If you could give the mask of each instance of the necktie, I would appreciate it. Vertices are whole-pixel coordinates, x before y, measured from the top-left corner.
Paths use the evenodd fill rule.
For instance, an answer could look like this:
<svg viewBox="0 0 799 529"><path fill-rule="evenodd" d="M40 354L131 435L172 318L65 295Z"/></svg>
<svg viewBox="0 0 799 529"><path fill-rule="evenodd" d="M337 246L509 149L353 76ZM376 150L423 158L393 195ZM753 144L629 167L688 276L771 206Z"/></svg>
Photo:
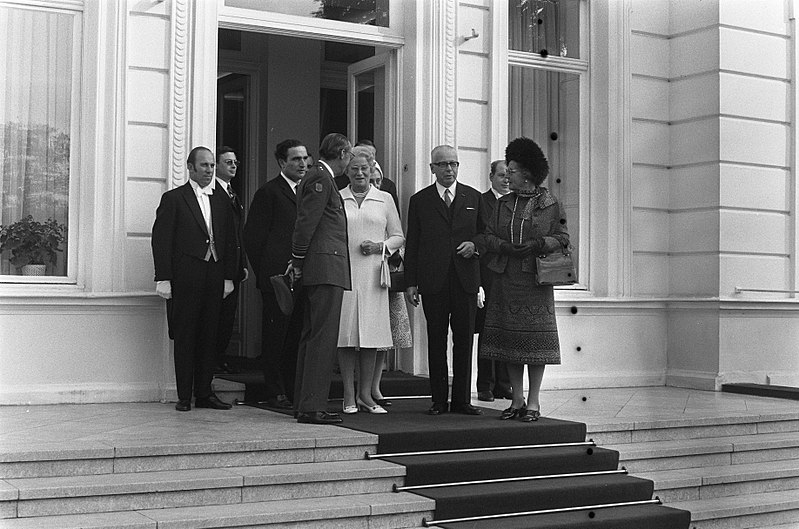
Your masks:
<svg viewBox="0 0 799 529"><path fill-rule="evenodd" d="M451 205L452 201L450 197L450 193L449 189L445 189L444 198L445 205L446 205L448 209Z"/></svg>
<svg viewBox="0 0 799 529"><path fill-rule="evenodd" d="M239 207L239 202L237 196L229 182L228 184L228 188L227 189L234 209L238 209Z"/></svg>

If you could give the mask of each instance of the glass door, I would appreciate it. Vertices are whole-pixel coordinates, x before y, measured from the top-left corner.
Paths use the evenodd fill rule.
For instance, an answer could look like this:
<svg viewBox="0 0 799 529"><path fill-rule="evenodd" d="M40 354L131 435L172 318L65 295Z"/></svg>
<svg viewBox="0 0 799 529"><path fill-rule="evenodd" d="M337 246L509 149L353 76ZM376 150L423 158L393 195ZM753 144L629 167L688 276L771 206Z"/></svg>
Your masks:
<svg viewBox="0 0 799 529"><path fill-rule="evenodd" d="M348 136L354 142L367 139L373 142L377 151L376 158L382 169L384 175L394 181L399 187L396 156L398 152L397 115L395 69L393 65L395 54L391 52L384 52L349 65L348 70Z"/></svg>

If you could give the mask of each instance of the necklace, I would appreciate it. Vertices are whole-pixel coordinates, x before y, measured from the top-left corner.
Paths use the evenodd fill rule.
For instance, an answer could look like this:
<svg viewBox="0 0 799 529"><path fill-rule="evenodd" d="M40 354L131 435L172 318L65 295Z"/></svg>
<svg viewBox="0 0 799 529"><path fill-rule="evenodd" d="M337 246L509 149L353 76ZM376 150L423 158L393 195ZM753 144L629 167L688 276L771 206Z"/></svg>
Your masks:
<svg viewBox="0 0 799 529"><path fill-rule="evenodd" d="M510 225L510 236L511 242L513 245L514 233L514 228L513 228L518 201L519 198L517 194L514 203ZM522 244L523 231L524 221L524 217L522 217L520 225L519 244Z"/></svg>

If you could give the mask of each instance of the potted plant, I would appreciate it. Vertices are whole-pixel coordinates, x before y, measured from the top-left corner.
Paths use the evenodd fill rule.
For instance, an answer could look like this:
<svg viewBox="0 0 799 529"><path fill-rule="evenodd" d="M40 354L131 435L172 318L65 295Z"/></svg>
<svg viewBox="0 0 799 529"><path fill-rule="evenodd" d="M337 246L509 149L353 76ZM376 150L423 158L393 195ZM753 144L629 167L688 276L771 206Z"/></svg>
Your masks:
<svg viewBox="0 0 799 529"><path fill-rule="evenodd" d="M30 214L17 221L4 226L0 224L0 253L7 250L11 252L10 263L21 271L22 275L45 275L47 264L55 265L57 258L57 252L61 252L60 246L65 240L66 227L50 217L44 223L34 220Z"/></svg>

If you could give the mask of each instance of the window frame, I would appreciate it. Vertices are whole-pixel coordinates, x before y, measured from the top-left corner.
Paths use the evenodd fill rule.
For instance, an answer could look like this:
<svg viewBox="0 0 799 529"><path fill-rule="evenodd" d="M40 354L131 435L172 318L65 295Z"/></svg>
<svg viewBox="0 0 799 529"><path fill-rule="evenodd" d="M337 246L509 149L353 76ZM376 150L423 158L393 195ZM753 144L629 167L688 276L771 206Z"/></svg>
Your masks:
<svg viewBox="0 0 799 529"><path fill-rule="evenodd" d="M545 58L538 53L511 50L509 42L509 10L507 0L496 1L492 21L493 53L495 57L493 74L495 81L493 88L492 101L495 117L492 128L492 136L496 142L490 149L500 157L504 156L504 149L509 141L510 67L526 68L577 75L580 83L579 120L579 184L578 200L579 220L577 224L580 236L577 250L578 256L578 284L556 288L567 290L588 290L590 273L590 165L590 102L591 87L590 64L586 58L591 54L589 35L589 0L580 1L580 58L570 58L551 55Z"/></svg>
<svg viewBox="0 0 799 529"><path fill-rule="evenodd" d="M72 38L73 51L72 64L70 119L69 190L67 224L68 235L66 243L66 274L55 276L0 275L0 284L10 284L75 285L78 281L79 222L80 186L79 178L81 142L81 88L83 56L84 16L83 0L62 0L25 2L16 0L0 1L0 7L14 9L71 15L73 19Z"/></svg>

